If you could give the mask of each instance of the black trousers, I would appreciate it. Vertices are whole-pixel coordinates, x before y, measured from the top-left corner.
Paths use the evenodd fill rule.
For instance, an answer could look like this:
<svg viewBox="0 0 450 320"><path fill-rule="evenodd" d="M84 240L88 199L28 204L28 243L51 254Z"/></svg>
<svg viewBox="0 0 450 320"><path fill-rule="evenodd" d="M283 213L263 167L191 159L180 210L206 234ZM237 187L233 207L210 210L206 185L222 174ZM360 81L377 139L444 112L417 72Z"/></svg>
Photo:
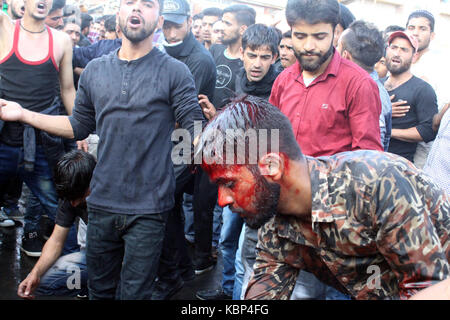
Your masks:
<svg viewBox="0 0 450 320"><path fill-rule="evenodd" d="M193 193L194 221L195 240L194 261L195 265L201 264L211 258L213 223L213 212L217 199L217 187L209 181L209 177L199 166L194 174L187 167L177 174L176 182L175 205L173 209L169 214L166 226L166 231L158 271L158 276L161 281L174 282L183 272L187 272L194 267L189 254L184 232L184 214L182 209L183 193Z"/></svg>

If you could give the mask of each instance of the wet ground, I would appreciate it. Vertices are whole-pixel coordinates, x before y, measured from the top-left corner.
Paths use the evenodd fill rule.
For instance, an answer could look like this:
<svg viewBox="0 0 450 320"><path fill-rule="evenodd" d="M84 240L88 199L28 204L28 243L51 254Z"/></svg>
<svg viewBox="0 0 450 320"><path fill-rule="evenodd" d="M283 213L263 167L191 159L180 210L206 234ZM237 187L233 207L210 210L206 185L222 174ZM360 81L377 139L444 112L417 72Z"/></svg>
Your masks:
<svg viewBox="0 0 450 320"><path fill-rule="evenodd" d="M29 257L20 250L21 239L23 232L23 227L21 221L16 221L16 227L0 228L0 300L21 300L17 295L17 290L18 286L31 270L38 259ZM195 295L196 291L206 289L215 289L220 285L221 279L221 256L219 255L217 264L213 270L202 275L196 276L194 280L185 283L185 286L171 299L176 300L196 300ZM35 299L65 299L76 299L71 297L38 297Z"/></svg>

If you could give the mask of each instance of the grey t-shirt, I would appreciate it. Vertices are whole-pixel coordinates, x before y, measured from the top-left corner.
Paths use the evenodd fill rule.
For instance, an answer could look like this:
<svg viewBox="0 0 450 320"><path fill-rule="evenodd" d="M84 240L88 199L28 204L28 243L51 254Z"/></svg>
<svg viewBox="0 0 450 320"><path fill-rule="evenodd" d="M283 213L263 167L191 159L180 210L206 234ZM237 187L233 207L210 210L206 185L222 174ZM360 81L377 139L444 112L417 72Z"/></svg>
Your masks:
<svg viewBox="0 0 450 320"><path fill-rule="evenodd" d="M86 199L90 208L113 213L130 214L148 214L164 212L171 209L174 204L175 182L171 157L172 144L171 137L176 122L193 136L194 121L200 121L204 118L198 102L194 81L187 67L182 63L155 48L146 55L136 60L129 61L121 60L117 57L118 49L89 63L80 78L73 115L69 117L76 140L85 139L94 129L99 136L98 153L98 160L91 182L91 195Z"/></svg>

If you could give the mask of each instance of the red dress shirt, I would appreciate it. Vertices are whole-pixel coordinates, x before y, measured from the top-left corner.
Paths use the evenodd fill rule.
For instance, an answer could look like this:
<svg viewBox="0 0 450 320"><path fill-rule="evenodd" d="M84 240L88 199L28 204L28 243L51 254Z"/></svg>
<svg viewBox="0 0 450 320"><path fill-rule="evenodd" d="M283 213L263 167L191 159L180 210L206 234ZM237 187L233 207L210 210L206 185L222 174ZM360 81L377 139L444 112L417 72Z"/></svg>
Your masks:
<svg viewBox="0 0 450 320"><path fill-rule="evenodd" d="M280 74L274 83L269 102L278 107L290 119L297 142L304 154L315 157L335 154L341 152L362 149L383 151L380 138L379 118L381 111L381 104L378 87L367 72L355 64L343 58L335 51L334 55L324 73L318 76L307 88L304 83L301 68L298 61Z"/></svg>

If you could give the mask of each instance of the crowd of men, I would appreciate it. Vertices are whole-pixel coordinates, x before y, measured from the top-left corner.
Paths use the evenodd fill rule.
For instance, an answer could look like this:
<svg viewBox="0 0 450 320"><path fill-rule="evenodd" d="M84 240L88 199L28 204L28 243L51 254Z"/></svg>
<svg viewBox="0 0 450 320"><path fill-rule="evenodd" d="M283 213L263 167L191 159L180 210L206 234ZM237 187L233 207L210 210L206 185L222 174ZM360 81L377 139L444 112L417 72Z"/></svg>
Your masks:
<svg viewBox="0 0 450 320"><path fill-rule="evenodd" d="M39 295L78 296L93 299L170 299L195 277L215 269L219 253L223 258L221 286L196 292L198 300L247 299L450 299L450 163L447 156L450 149L450 98L432 48L435 25L434 15L425 10L412 11L403 27L394 25L382 31L370 22L357 19L348 8L334 0L288 0L285 15L290 30L283 32L275 25L256 24L256 11L248 5L234 4L222 9L209 7L194 15L187 0L121 0L118 14L95 18L62 0L5 0L0 20L0 228L14 228L16 219L24 220L24 233L20 247L23 254L40 259L16 290L22 299ZM201 163L174 162L174 155L190 160L200 155ZM254 150L249 129L258 131L257 146ZM173 137L182 129L186 133L181 142ZM269 137L264 139L260 132L269 130ZM72 286L74 269L79 276ZM244 151L236 156L228 150ZM45 219L48 231L41 228Z"/></svg>

